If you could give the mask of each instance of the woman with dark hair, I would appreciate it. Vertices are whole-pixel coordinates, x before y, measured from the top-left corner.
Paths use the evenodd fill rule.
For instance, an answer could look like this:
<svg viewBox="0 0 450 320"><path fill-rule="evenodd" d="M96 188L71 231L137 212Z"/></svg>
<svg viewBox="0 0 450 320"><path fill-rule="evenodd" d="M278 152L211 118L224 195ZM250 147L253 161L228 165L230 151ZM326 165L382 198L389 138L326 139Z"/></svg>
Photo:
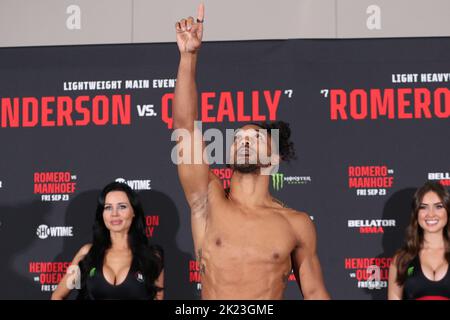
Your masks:
<svg viewBox="0 0 450 320"><path fill-rule="evenodd" d="M52 299L64 299L70 292L74 288L80 289L78 299L163 299L163 251L157 247L149 245L145 232L145 219L142 206L136 193L125 183L114 182L107 185L102 191L99 197L93 229L93 240L91 244L84 245L75 256L69 269L52 295Z"/></svg>
<svg viewBox="0 0 450 320"><path fill-rule="evenodd" d="M388 299L392 300L405 299L428 300L450 300L450 273L449 269L450 257L450 229L448 220L450 209L450 195L446 188L437 182L427 182L417 190L414 196L412 215L406 233L406 240L404 245L395 255L389 271Z"/></svg>

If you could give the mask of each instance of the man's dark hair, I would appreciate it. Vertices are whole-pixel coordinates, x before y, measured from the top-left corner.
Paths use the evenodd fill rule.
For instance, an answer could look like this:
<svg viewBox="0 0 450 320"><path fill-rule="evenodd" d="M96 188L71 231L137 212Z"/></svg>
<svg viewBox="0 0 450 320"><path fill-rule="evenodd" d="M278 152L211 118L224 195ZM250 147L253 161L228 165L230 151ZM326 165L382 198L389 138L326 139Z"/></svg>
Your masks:
<svg viewBox="0 0 450 320"><path fill-rule="evenodd" d="M269 121L271 122L250 123L259 127L266 130L269 135L271 129L279 129L279 151L282 162L283 161L289 162L291 160L296 159L294 144L290 139L291 131L289 123L282 121Z"/></svg>

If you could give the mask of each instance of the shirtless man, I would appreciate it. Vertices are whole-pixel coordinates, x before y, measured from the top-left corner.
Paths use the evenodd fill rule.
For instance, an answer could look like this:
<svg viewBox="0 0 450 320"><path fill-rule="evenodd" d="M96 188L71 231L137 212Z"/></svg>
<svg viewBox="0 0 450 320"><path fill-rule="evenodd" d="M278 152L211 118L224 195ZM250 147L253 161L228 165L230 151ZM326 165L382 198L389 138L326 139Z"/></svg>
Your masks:
<svg viewBox="0 0 450 320"><path fill-rule="evenodd" d="M195 164L192 156L191 162L178 164L178 174L191 211L191 225L195 250L200 266L203 299L282 299L288 278L292 269L305 299L330 299L324 284L319 260L316 251L316 234L315 227L308 214L287 208L274 199L269 192L270 175L260 174L264 165L258 162L252 165L250 159L255 159L257 151L270 152L270 134L265 134L259 125L246 125L238 131L231 149L233 173L229 195L226 194L220 181L210 170L206 162ZM191 139L179 138L177 144L179 156L190 150L193 156L195 147L204 148L204 143L198 128L194 123L197 119L198 98L195 79L197 58L202 39L203 29L204 7L200 4L197 20L190 17L176 23L176 35L180 56L173 111L174 129L182 129L189 133ZM280 147L280 158L284 160L282 149ZM238 158L245 159L239 164Z"/></svg>

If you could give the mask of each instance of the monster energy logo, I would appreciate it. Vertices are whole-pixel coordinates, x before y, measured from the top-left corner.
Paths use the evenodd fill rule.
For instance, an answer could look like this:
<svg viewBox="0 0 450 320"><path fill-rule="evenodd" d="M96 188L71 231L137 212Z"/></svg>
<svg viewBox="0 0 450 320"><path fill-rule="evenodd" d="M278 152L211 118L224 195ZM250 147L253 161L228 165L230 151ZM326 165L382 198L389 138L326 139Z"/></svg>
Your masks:
<svg viewBox="0 0 450 320"><path fill-rule="evenodd" d="M282 173L276 173L272 175L272 181L273 189L278 191L279 190L283 188L284 176L284 174Z"/></svg>
<svg viewBox="0 0 450 320"><path fill-rule="evenodd" d="M414 271L414 266L412 266L407 269L407 274L408 276L412 276Z"/></svg>

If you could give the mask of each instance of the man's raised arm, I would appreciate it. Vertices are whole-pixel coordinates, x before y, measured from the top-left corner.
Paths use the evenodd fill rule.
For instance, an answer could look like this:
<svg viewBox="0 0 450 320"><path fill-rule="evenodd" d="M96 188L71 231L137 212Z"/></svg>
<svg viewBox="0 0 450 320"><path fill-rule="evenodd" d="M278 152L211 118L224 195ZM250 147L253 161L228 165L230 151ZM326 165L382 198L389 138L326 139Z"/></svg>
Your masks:
<svg viewBox="0 0 450 320"><path fill-rule="evenodd" d="M202 3L198 9L197 21L192 17L180 20L175 24L177 42L180 53L180 60L175 91L173 114L174 128L178 134L177 142L178 166L178 171L179 177L193 216L199 217L203 217L206 212L209 166L204 162L202 157L204 148L202 134L193 122L197 120L198 110L198 96L195 78L198 53L201 45L203 30L204 7Z"/></svg>

